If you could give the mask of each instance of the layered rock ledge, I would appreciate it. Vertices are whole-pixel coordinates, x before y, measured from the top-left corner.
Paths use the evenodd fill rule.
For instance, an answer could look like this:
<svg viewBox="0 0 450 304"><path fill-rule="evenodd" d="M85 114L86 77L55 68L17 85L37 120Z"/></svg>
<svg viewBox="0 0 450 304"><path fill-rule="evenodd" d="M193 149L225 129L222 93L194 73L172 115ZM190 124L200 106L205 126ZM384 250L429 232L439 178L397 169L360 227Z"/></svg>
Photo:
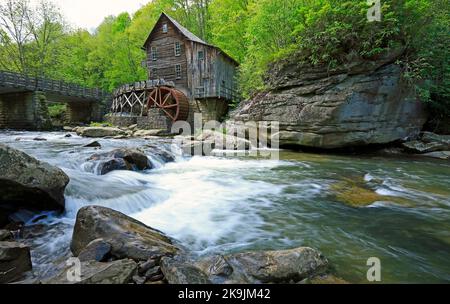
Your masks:
<svg viewBox="0 0 450 304"><path fill-rule="evenodd" d="M231 115L231 121L249 121L280 122L280 131L275 137L279 137L280 147L295 146L328 149L341 148L373 144L384 144L417 136L428 118L423 105L415 96L413 91L402 79L401 67L394 63L402 52L398 51L371 61L358 60L350 64L330 71L327 67L312 67L298 64L294 59L275 65L269 73L266 82L268 90L241 104Z"/></svg>

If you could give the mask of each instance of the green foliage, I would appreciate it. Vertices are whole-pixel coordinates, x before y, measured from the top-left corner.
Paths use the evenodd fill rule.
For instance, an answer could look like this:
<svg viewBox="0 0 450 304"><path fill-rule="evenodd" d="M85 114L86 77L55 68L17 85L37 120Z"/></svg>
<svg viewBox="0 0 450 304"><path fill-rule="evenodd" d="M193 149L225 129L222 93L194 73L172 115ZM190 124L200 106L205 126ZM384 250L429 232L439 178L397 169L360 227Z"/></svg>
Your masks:
<svg viewBox="0 0 450 304"><path fill-rule="evenodd" d="M64 120L66 112L66 105L64 104L52 104L48 106L48 112L51 119L56 119L62 121Z"/></svg>
<svg viewBox="0 0 450 304"><path fill-rule="evenodd" d="M107 122L91 122L90 125L90 127L113 127L113 125L111 123Z"/></svg>

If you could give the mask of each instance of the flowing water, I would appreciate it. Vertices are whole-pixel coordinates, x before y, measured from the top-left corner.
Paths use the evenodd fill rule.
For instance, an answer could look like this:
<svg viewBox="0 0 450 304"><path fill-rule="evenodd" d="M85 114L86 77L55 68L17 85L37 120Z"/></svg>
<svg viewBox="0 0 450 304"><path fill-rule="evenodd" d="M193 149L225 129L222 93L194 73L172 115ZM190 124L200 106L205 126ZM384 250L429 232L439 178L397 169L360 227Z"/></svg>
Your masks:
<svg viewBox="0 0 450 304"><path fill-rule="evenodd" d="M383 283L430 282L450 282L450 162L410 158L389 158L377 156L338 156L282 152L280 161L251 158L221 157L203 157L185 158L178 156L175 162L166 164L151 152L147 153L157 168L143 172L115 171L103 176L95 175L95 167L85 160L97 150L81 146L93 141L73 135L68 139L61 133L2 132L0 142L24 151L37 158L62 168L71 179L66 191L66 211L64 215L51 215L29 229L38 236L32 241L32 255L35 271L48 274L54 265L71 255L68 248L77 211L85 205L100 205L116 209L168 234L199 255L257 250L280 249L308 246L321 250L330 261L336 274L346 280L356 283L367 283L366 275L369 268L366 264L369 257L378 257L381 261ZM172 144L167 140L123 140L99 139L103 152L118 147L144 147L148 144L154 144L170 152ZM367 189L371 190L370 195L379 197L378 201L357 208L344 204L354 195L367 196ZM33 141L38 136L48 141ZM42 226L46 227L43 232L36 228Z"/></svg>

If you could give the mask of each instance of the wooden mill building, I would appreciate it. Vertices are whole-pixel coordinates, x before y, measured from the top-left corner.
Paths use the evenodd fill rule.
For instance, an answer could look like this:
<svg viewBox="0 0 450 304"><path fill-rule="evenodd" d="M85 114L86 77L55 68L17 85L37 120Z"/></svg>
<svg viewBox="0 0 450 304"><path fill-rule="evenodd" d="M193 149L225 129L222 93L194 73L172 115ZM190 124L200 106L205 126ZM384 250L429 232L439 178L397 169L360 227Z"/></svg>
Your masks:
<svg viewBox="0 0 450 304"><path fill-rule="evenodd" d="M203 120L218 120L227 113L229 103L237 98L235 80L238 63L219 48L204 41L192 33L167 14L162 13L159 19L149 35L144 45L147 56L145 64L148 70L148 80L161 80L174 82L176 88L184 93L190 99L191 111L203 113Z"/></svg>

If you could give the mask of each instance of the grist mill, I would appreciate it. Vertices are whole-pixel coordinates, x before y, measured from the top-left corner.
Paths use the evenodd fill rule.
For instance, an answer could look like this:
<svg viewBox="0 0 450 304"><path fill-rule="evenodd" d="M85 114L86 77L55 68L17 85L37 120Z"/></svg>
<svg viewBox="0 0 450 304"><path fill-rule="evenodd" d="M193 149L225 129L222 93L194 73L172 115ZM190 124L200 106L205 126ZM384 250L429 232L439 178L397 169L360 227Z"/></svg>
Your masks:
<svg viewBox="0 0 450 304"><path fill-rule="evenodd" d="M184 121L193 122L194 113L201 113L203 121L220 120L227 114L230 102L237 99L235 80L238 63L219 48L204 41L192 33L167 14L162 13L159 19L149 35L143 47L147 55L145 65L148 71L148 80L122 86L114 92L111 112L108 116L108 120L115 125L124 126L135 124L142 129L170 129L172 124L177 121Z"/></svg>

